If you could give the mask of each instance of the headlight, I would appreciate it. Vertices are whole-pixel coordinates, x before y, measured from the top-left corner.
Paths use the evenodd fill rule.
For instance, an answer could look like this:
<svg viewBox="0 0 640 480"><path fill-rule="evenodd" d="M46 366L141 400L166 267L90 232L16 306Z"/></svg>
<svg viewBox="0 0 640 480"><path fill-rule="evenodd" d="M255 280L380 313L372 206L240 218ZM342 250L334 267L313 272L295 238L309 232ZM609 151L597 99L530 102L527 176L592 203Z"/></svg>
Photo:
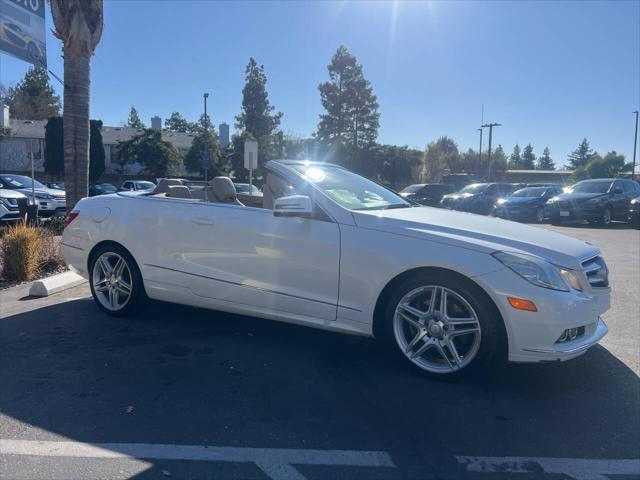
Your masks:
<svg viewBox="0 0 640 480"><path fill-rule="evenodd" d="M53 196L49 194L45 193L37 193L36 196L36 198L43 199L48 199L46 200L53 199Z"/></svg>
<svg viewBox="0 0 640 480"><path fill-rule="evenodd" d="M500 198L496 203L496 205L500 205L506 202L507 200L504 198Z"/></svg>
<svg viewBox="0 0 640 480"><path fill-rule="evenodd" d="M537 256L517 253L496 252L491 254L498 260L510 269L523 278L534 285L555 290L566 291L570 290L562 275L557 267L543 259Z"/></svg>
<svg viewBox="0 0 640 480"><path fill-rule="evenodd" d="M566 269L559 267L557 267L559 271L566 283L574 289L582 292L582 286L576 272L572 270Z"/></svg>
<svg viewBox="0 0 640 480"><path fill-rule="evenodd" d="M547 204L551 204L556 202L558 201L558 197L554 197L550 198L547 202Z"/></svg>

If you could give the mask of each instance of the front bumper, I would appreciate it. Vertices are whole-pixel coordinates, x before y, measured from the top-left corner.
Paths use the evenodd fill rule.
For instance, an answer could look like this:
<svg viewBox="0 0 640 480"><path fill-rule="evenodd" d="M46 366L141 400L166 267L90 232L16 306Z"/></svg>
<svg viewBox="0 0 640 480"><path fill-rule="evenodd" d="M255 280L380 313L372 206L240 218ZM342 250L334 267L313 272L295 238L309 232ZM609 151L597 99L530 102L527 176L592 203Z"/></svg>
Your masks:
<svg viewBox="0 0 640 480"><path fill-rule="evenodd" d="M581 292L573 290L568 292L545 289L531 284L507 268L474 278L494 300L503 318L508 339L508 357L511 362L545 362L569 360L582 354L601 339L608 331L601 317L610 307L610 288L588 288ZM535 303L538 312L517 310L510 305L508 297L527 299ZM585 331L574 340L558 343L559 339L565 330L582 327Z"/></svg>
<svg viewBox="0 0 640 480"><path fill-rule="evenodd" d="M580 220L597 220L601 218L604 207L603 205L576 205L569 202L555 202L555 203L547 205L546 210L547 216L553 219Z"/></svg>
<svg viewBox="0 0 640 480"><path fill-rule="evenodd" d="M529 206L523 207L514 207L510 208L506 207L497 207L492 211L493 215L500 218L518 220L523 220L535 218L536 214L537 206L533 207Z"/></svg>

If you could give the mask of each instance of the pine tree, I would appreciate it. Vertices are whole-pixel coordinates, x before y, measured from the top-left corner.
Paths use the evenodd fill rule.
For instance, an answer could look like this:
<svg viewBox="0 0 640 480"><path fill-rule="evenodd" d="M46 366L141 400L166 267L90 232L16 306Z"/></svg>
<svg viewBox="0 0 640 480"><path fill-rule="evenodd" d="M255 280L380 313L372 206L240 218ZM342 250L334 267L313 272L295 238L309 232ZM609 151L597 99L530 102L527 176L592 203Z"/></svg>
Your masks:
<svg viewBox="0 0 640 480"><path fill-rule="evenodd" d="M521 169L522 165L521 150L518 144L517 143L514 147L513 151L509 158L508 165L509 169Z"/></svg>
<svg viewBox="0 0 640 480"><path fill-rule="evenodd" d="M571 169L576 169L584 166L592 160L596 154L590 147L589 143L585 137L575 151L568 155L568 159L569 165Z"/></svg>
<svg viewBox="0 0 640 480"><path fill-rule="evenodd" d="M530 142L523 150L521 168L524 169L531 170L535 169L535 163L536 157L533 152L533 148Z"/></svg>
<svg viewBox="0 0 640 480"><path fill-rule="evenodd" d="M172 132L179 132L184 133L189 132L190 128L190 124L180 113L176 111L171 114L169 118L165 119L164 123L165 129L166 129Z"/></svg>
<svg viewBox="0 0 640 480"><path fill-rule="evenodd" d="M208 130L208 143L203 130L195 136L191 146L184 159L184 164L188 172L198 172L202 176L206 165L208 172L208 177L212 178L220 174L220 167L221 155L217 136L214 131Z"/></svg>
<svg viewBox="0 0 640 480"><path fill-rule="evenodd" d="M345 147L347 155L357 155L358 151L368 148L375 144L377 138L379 123L378 103L369 81L364 78L362 65L358 64L356 59L344 46L340 46L334 55L328 69L330 80L319 85L322 105L327 112L320 115L320 120L317 131L317 138L324 146L332 149L336 152Z"/></svg>
<svg viewBox="0 0 640 480"><path fill-rule="evenodd" d="M145 128L145 124L143 122L140 118L135 106L132 106L129 115L127 125L129 127L140 129L141 129Z"/></svg>
<svg viewBox="0 0 640 480"><path fill-rule="evenodd" d="M543 154L538 160L537 169L542 170L555 170L555 164L554 160L550 156L550 151L548 147L545 147Z"/></svg>
<svg viewBox="0 0 640 480"><path fill-rule="evenodd" d="M24 78L14 88L8 88L6 102L10 108L11 116L16 119L33 120L43 120L60 115L60 97L56 95L50 83L46 69L39 67L31 67L26 73Z"/></svg>
<svg viewBox="0 0 640 480"><path fill-rule="evenodd" d="M242 91L243 96L241 113L236 118L236 128L243 132L251 134L254 138L258 139L264 136L273 134L279 126L281 118L283 114L280 112L274 113L275 108L270 104L266 87L267 80L263 65L258 66L254 58L250 58L245 71L245 85Z"/></svg>

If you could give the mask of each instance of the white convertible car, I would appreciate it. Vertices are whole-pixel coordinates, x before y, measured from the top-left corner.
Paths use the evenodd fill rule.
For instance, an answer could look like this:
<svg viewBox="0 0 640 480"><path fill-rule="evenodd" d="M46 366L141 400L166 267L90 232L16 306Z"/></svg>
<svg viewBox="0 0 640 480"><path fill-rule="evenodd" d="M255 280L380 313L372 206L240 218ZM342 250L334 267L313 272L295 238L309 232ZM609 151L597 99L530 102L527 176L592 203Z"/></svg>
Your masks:
<svg viewBox="0 0 640 480"><path fill-rule="evenodd" d="M193 190L176 180L163 180L153 192L140 196L123 193L82 199L68 217L63 237L63 252L69 267L88 278L97 307L110 315L124 315L143 304L147 298L243 314L348 333L378 337L390 343L393 350L422 371L435 376L457 375L497 357L519 362L568 360L582 354L608 331L600 315L610 307L609 273L598 249L588 243L542 229L500 219L410 204L394 192L336 165L304 161L278 160L267 162L263 208L246 207L238 201L233 183L226 177L213 178L208 187Z"/></svg>

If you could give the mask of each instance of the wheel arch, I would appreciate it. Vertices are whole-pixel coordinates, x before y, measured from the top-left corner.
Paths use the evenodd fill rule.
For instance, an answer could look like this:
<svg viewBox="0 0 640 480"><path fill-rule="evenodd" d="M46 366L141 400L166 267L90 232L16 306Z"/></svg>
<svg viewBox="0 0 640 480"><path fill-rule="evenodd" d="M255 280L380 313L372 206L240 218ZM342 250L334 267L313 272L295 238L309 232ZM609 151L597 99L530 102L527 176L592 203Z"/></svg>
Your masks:
<svg viewBox="0 0 640 480"><path fill-rule="evenodd" d="M462 283L481 297L489 308L491 309L499 320L501 338L504 352L499 352L504 355L507 355L508 349L508 336L503 317L498 307L491 297L482 286L469 277L454 270L440 267L416 267L403 272L397 275L387 283L378 296L374 310L372 331L374 336L379 338L383 328L384 316L385 308L395 288L408 278L421 274L436 274L446 276Z"/></svg>
<svg viewBox="0 0 640 480"><path fill-rule="evenodd" d="M130 251L123 245L115 241L111 240L104 240L99 242L91 248L87 257L87 266L86 264L88 275L91 271L91 265L94 257L96 253L99 249L109 245L118 247L126 251L130 255L134 262L136 268L140 269L135 258Z"/></svg>

